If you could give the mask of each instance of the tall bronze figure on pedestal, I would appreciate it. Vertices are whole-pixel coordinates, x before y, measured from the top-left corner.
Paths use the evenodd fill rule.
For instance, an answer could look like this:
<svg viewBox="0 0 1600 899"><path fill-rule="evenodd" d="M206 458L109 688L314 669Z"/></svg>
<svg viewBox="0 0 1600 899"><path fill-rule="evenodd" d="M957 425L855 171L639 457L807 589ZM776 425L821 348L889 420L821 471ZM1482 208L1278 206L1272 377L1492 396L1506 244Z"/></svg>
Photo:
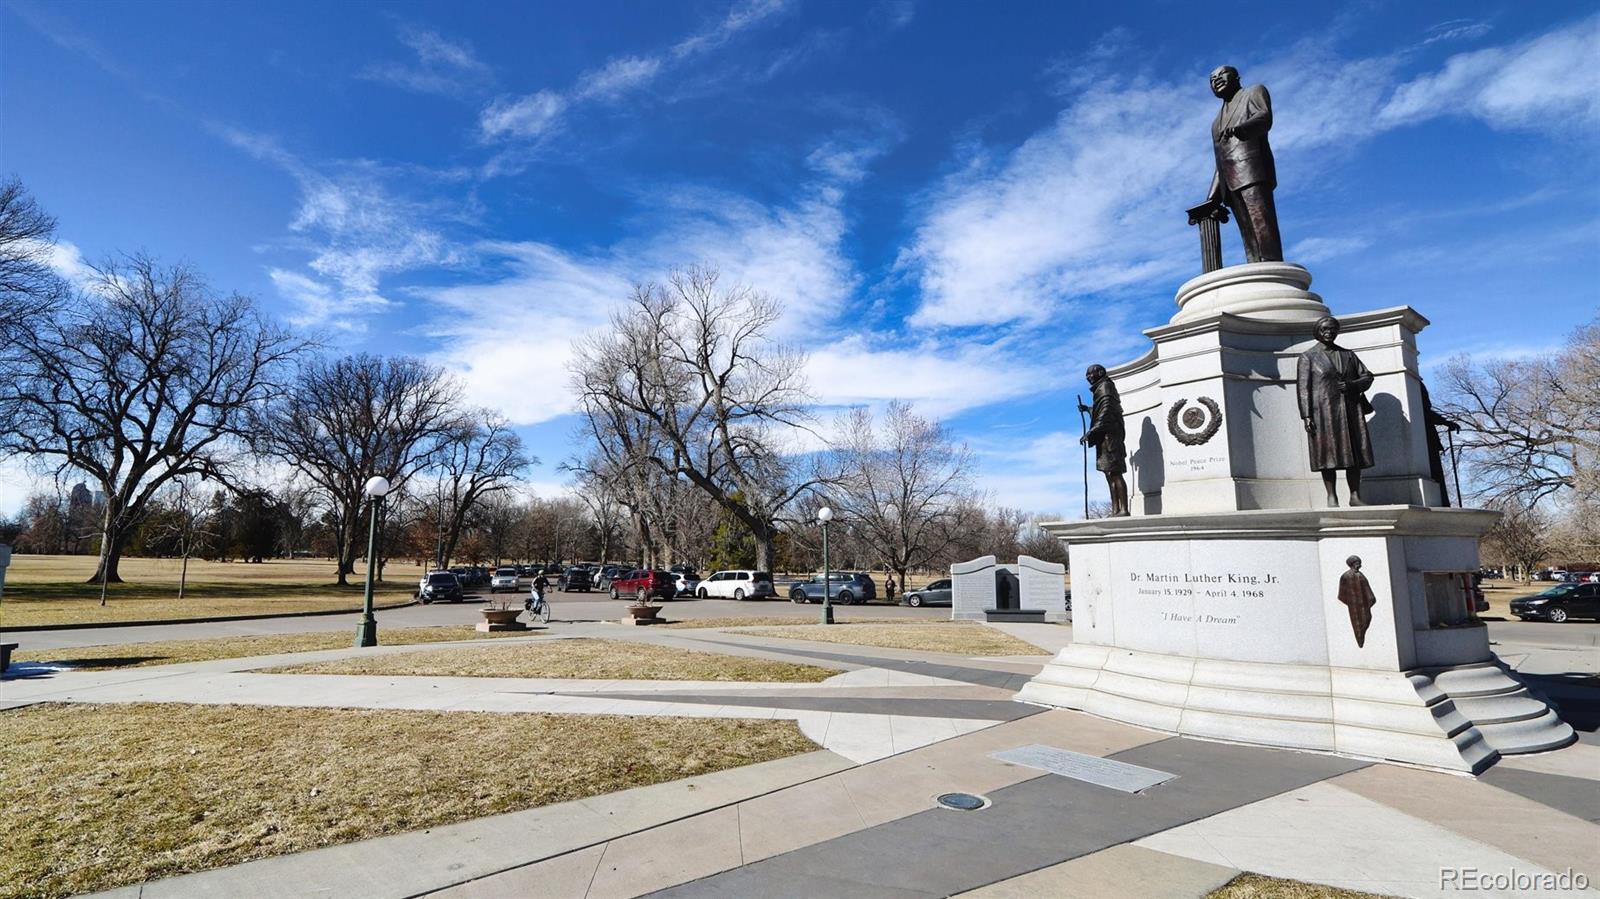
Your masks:
<svg viewBox="0 0 1600 899"><path fill-rule="evenodd" d="M1317 344L1300 355L1297 366L1297 390L1299 409L1307 433L1311 468L1322 473L1329 507L1338 505L1335 486L1337 471L1345 470L1350 492L1350 506L1364 505L1360 495L1361 470L1374 466L1374 458L1366 417L1374 411L1365 394L1375 379L1354 353L1335 344L1341 326L1332 316L1325 316L1314 325Z"/></svg>
<svg viewBox="0 0 1600 899"><path fill-rule="evenodd" d="M1239 72L1231 66L1221 66L1210 74L1211 91L1224 102L1211 128L1216 167L1207 203L1226 205L1237 221L1248 262L1283 261L1283 252L1273 195L1276 184L1275 163L1268 139L1272 118L1271 97L1263 84L1241 89ZM1190 210L1191 223L1197 219L1195 210Z"/></svg>
<svg viewBox="0 0 1600 899"><path fill-rule="evenodd" d="M1091 413L1089 429L1080 439L1080 444L1096 446L1096 468L1106 475L1111 502L1111 515L1116 518L1130 515L1128 490L1124 475L1127 469L1127 458L1123 412L1118 391L1102 365L1094 364L1086 370L1086 379L1091 387L1094 399L1092 408L1079 404L1080 411Z"/></svg>

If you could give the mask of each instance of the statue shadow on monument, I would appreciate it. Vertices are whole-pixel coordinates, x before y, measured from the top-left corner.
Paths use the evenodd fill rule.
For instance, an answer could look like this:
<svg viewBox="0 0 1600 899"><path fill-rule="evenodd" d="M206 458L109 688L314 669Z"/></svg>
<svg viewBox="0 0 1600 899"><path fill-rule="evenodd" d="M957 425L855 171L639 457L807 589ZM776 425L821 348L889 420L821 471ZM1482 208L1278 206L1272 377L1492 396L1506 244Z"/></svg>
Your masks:
<svg viewBox="0 0 1600 899"><path fill-rule="evenodd" d="M1367 422L1374 444L1392 447L1404 447L1407 442L1405 438L1410 433L1411 423L1399 398L1389 393L1373 393L1370 400L1374 411ZM1392 503L1403 504L1421 501L1410 496L1404 485L1396 486L1396 482L1383 480L1379 469L1369 470L1369 477L1363 493L1369 503ZM1383 460L1392 466L1395 461L1391 458Z"/></svg>
<svg viewBox="0 0 1600 899"><path fill-rule="evenodd" d="M1158 429L1150 416L1145 416L1140 427L1137 444L1130 456L1134 479L1134 487L1143 501L1142 514L1161 514L1161 494L1165 478L1165 462L1164 451Z"/></svg>

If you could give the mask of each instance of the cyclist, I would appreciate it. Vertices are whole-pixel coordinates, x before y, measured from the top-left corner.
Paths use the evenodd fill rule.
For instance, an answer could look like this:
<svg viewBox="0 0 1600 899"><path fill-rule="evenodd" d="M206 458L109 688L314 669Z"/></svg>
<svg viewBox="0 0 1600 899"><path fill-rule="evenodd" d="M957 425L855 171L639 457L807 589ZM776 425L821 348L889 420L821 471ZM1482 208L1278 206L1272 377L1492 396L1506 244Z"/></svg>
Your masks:
<svg viewBox="0 0 1600 899"><path fill-rule="evenodd" d="M549 580L542 573L532 582L531 591L525 602L525 609L535 613L536 617L545 605L544 596L549 587Z"/></svg>

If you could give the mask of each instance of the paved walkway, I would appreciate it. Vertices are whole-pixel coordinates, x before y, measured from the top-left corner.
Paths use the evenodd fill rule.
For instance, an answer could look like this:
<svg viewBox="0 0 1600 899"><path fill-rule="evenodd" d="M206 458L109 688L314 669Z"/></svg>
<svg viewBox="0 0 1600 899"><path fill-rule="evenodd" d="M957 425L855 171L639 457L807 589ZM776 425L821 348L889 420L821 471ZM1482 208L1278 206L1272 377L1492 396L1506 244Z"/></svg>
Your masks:
<svg viewBox="0 0 1600 899"><path fill-rule="evenodd" d="M679 896L1200 896L1244 869L1401 896L1462 895L1441 882L1441 868L1474 868L1485 874L1554 875L1571 868L1600 883L1600 746L1592 735L1560 752L1505 760L1478 780L1320 755L1192 741L1061 710L1046 711L1010 701L1017 685L1036 671L1066 628L1029 624L1006 630L1042 645L1040 657L981 659L703 631L563 625L548 637L454 644L462 651L571 636L595 636L818 664L841 672L822 684L786 684L285 675L256 671L282 663L415 651L418 647L380 647L103 672L72 672L5 682L4 703L164 701L791 719L824 749L813 753L697 778L173 878L115 891L120 896L626 897L655 893ZM1177 775L1136 795L993 757L995 753L1038 744ZM933 797L952 790L985 795L990 805L969 813L937 808ZM1598 891L1511 889L1466 895L1600 895Z"/></svg>

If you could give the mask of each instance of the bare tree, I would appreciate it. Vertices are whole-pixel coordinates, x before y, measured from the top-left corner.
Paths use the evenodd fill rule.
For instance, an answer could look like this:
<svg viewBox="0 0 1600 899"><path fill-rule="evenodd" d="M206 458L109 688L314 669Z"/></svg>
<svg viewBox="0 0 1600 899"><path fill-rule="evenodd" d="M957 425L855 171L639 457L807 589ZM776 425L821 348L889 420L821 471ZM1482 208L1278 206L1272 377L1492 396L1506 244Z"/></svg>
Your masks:
<svg viewBox="0 0 1600 899"><path fill-rule="evenodd" d="M58 309L68 295L68 287L51 266L56 222L28 194L18 178L13 177L0 183L0 340L8 340L13 333L19 335L40 319Z"/></svg>
<svg viewBox="0 0 1600 899"><path fill-rule="evenodd" d="M387 477L395 491L403 491L410 480L437 460L444 444L463 427L459 387L438 368L409 357L385 358L362 354L329 361L319 359L303 365L290 393L273 407L259 448L291 464L296 473L317 486L330 508L338 549L338 584L345 584L363 547L360 526L364 484L373 476Z"/></svg>
<svg viewBox="0 0 1600 899"><path fill-rule="evenodd" d="M441 551L436 563L440 568L447 567L454 556L465 524L477 504L487 496L507 490L537 461L524 454L521 440L504 417L487 410L479 410L462 421L455 430L442 440L437 457L436 467L439 473L435 494L441 538Z"/></svg>
<svg viewBox="0 0 1600 899"><path fill-rule="evenodd" d="M1536 508L1525 508L1513 499L1504 499L1493 504L1501 513L1501 517L1483 540L1484 553L1508 568L1517 567L1525 581L1536 565L1551 555L1550 525L1546 516Z"/></svg>
<svg viewBox="0 0 1600 899"><path fill-rule="evenodd" d="M225 484L231 481L238 445L265 404L281 394L285 368L306 345L263 318L248 297L214 295L195 271L183 265L163 267L148 257L136 256L97 267L92 287L56 313L13 335L0 355L0 418L12 424L0 432L0 455L23 455L61 477L70 469L81 471L97 484L105 495L100 563L92 581L120 581L117 570L125 540L155 494L174 479L194 474Z"/></svg>
<svg viewBox="0 0 1600 899"><path fill-rule="evenodd" d="M904 582L908 571L927 566L955 541L954 523L962 505L974 499L971 483L972 455L969 448L956 442L941 424L916 415L907 403L894 400L885 410L881 432L869 410L859 407L842 416L835 452L839 474L836 484L826 492L843 521L848 522L872 554Z"/></svg>
<svg viewBox="0 0 1600 899"><path fill-rule="evenodd" d="M802 353L774 341L770 335L782 311L777 301L746 286L722 288L716 270L696 268L673 273L665 285L638 285L627 309L614 315L607 334L588 338L573 368L574 384L586 417L600 420L595 435L648 435L660 445L634 447L660 472L689 481L748 529L756 541L756 566L770 567L783 509L822 480L816 473L798 474L784 451L786 438L809 428Z"/></svg>
<svg viewBox="0 0 1600 899"><path fill-rule="evenodd" d="M1574 494L1591 499L1600 496L1600 385L1600 363L1595 360L1595 346L1600 344L1599 319L1575 331L1561 354L1477 363L1463 355L1445 364L1439 411L1462 424L1463 451L1480 493L1492 501L1510 499L1529 509L1546 498Z"/></svg>
<svg viewBox="0 0 1600 899"><path fill-rule="evenodd" d="M620 539L627 507L623 500L614 494L618 485L596 473L594 468L587 466L567 466L568 470L574 471L578 476L576 495L587 509L598 541L598 561L605 562L613 560L615 552L622 548ZM597 467L603 463L591 462Z"/></svg>

